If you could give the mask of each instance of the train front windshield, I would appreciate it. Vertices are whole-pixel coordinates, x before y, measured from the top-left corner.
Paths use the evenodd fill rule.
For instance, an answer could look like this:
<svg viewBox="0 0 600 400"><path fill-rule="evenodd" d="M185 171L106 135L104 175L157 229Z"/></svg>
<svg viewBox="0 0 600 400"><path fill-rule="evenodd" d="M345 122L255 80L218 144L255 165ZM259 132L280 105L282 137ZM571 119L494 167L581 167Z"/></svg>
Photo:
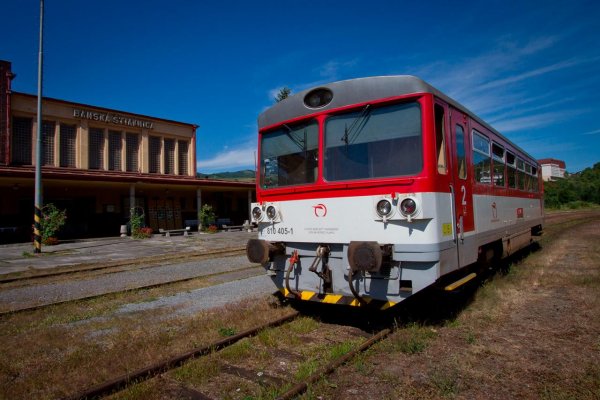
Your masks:
<svg viewBox="0 0 600 400"><path fill-rule="evenodd" d="M421 110L418 103L412 102L372 108L369 105L358 111L330 116L324 121L324 144L323 177L325 181L342 181L416 175L422 170L422 141ZM261 144L261 186L266 189L293 185L304 185L316 182L318 166L318 125L316 120L290 126L284 125L275 131L263 134Z"/></svg>

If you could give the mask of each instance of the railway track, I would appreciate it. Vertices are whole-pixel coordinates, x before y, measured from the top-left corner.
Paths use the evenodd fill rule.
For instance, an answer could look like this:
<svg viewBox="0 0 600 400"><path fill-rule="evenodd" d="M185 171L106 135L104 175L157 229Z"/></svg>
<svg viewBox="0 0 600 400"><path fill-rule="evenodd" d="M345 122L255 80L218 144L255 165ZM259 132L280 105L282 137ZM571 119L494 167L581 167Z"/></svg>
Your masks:
<svg viewBox="0 0 600 400"><path fill-rule="evenodd" d="M240 360L233 366L219 357L221 353L242 340L254 337L262 331L272 328L277 330L273 335L278 336L286 332L279 332L299 317L299 312L295 311L285 316L218 341L180 354L115 378L76 393L66 398L68 400L100 398L122 391L116 394L116 398L120 398L120 394L128 398L126 391L149 380L154 379L157 390L169 392L161 394L169 396L174 395L178 398L187 398L208 400L220 398L226 393L212 391L209 384L207 388L191 386L185 382L178 381L169 376L173 371L189 362L202 362L201 358L214 357L208 363L216 362L219 366L219 373L212 377L212 381L220 381L223 375L234 375L248 381L256 387L268 388L269 393L277 393L277 399L292 399L304 393L310 386L376 343L384 339L392 332L392 328L384 328L356 343L348 350L316 368L308 375L300 379L293 376L280 377L271 372L266 372L261 369L249 370L244 364L252 363L251 359L257 355L251 352L246 360ZM309 341L314 342L321 340L327 341L326 335L332 330L324 328L324 323L316 323L314 331L316 335ZM298 369L302 362L301 358L288 354L288 362L292 359ZM357 333L347 335L341 340L353 340ZM273 352L277 353L280 349L275 348ZM337 342L330 345L335 348Z"/></svg>
<svg viewBox="0 0 600 400"><path fill-rule="evenodd" d="M288 322L296 318L300 313L294 312L288 315L247 330L238 334L223 339L195 349L188 351L148 366L139 369L86 389L67 397L66 400L86 399L106 396L131 384L136 384L178 367L187 361L194 358L206 355L214 351L221 350L238 342L243 339L256 335L260 331L271 327L275 327Z"/></svg>
<svg viewBox="0 0 600 400"><path fill-rule="evenodd" d="M211 270L205 268L191 271L187 271L181 278L160 280L160 277L155 279L148 275L152 274L151 268L162 269L162 275L170 276L168 269L176 267L157 265L140 268L134 268L118 271L108 271L101 275L81 277L76 281L70 280L64 283L65 291L58 290L60 283L43 284L35 283L25 286L9 288L0 293L0 307L4 308L0 313L0 317L7 315L29 311L37 310L48 307L78 301L87 300L120 293L126 293L178 284L198 279L212 279L221 275L244 273L254 276L262 274L263 270L260 266L246 264L236 267L229 265L223 266L219 269ZM134 283L121 282L121 287L103 283L103 289L94 288L98 280L105 280L109 274L125 273L129 275L129 280ZM32 300L16 302L20 305L14 307L6 306L5 298L10 290L31 293L25 296L36 295ZM59 293L60 298L47 301L40 301L41 289L49 288ZM238 252L222 252L210 254L213 257L236 257ZM145 273L147 283L139 283L143 280L137 280L131 275ZM203 261L211 257L202 257ZM88 285L92 289L85 289ZM34 288L40 288L36 292ZM52 294L46 297L51 298Z"/></svg>
<svg viewBox="0 0 600 400"><path fill-rule="evenodd" d="M158 257L150 257L137 260L127 260L114 262L103 264L84 264L72 267L63 268L47 272L43 271L39 272L33 272L26 275L16 275L4 277L0 277L0 284L4 287L14 287L23 283L67 276L81 275L86 273L103 274L121 272L131 270L139 270L153 267L174 261L180 262L195 261L222 256L235 255L241 255L245 251L245 247L237 247L214 250L200 254L167 255Z"/></svg>

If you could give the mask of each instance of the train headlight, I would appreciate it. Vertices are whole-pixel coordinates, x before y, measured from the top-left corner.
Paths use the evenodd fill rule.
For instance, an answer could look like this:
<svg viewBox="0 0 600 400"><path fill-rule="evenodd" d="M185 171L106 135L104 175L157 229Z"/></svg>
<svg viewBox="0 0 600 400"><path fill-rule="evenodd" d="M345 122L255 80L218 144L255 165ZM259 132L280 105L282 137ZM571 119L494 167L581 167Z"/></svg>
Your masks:
<svg viewBox="0 0 600 400"><path fill-rule="evenodd" d="M257 206L252 209L252 217L255 219L253 220L259 221L261 220L263 215L260 207Z"/></svg>
<svg viewBox="0 0 600 400"><path fill-rule="evenodd" d="M387 217L391 214L392 210L392 206L391 202L385 199L383 199L378 202L376 206L376 213L382 217Z"/></svg>
<svg viewBox="0 0 600 400"><path fill-rule="evenodd" d="M304 103L307 107L312 108L319 108L323 107L327 105L332 101L333 97L333 93L329 89L325 88L319 88L314 90L313 90L306 95L304 99Z"/></svg>
<svg viewBox="0 0 600 400"><path fill-rule="evenodd" d="M268 206L266 210L266 214L269 219L272 220L276 219L277 215L277 210L274 206L270 205L272 206Z"/></svg>
<svg viewBox="0 0 600 400"><path fill-rule="evenodd" d="M400 205L400 210L403 215L407 217L412 217L417 211L417 205L414 199L410 198L403 199Z"/></svg>

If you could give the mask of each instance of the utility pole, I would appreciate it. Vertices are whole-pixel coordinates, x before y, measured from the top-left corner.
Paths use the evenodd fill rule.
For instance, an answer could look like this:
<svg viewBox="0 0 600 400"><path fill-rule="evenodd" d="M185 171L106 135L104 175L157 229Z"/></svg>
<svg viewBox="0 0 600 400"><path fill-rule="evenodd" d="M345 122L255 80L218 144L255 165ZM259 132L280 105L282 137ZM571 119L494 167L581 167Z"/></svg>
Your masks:
<svg viewBox="0 0 600 400"><path fill-rule="evenodd" d="M41 229L42 207L43 207L42 200L41 165L42 143L42 95L43 61L43 27L44 1L40 0L40 13L39 36L38 76L37 120L37 130L35 172L35 188L34 221L34 253L41 253L42 244Z"/></svg>

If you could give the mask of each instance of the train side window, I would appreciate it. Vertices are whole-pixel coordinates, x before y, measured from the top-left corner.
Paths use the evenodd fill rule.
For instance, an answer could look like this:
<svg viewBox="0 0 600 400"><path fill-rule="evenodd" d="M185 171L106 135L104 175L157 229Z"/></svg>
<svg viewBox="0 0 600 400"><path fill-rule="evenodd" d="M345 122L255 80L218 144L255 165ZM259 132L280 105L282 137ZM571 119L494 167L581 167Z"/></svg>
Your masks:
<svg viewBox="0 0 600 400"><path fill-rule="evenodd" d="M531 165L526 163L525 167L526 177L526 190L530 192L533 192L533 180L531 175L532 173L532 167Z"/></svg>
<svg viewBox="0 0 600 400"><path fill-rule="evenodd" d="M444 109L441 105L436 104L434 108L435 118L436 149L437 169L438 173L443 175L447 175L446 151L444 125Z"/></svg>
<svg viewBox="0 0 600 400"><path fill-rule="evenodd" d="M518 184L518 189L522 190L526 190L526 181L525 164L523 160L519 159L517 159L517 167L518 173L517 171L518 180L517 178Z"/></svg>
<svg viewBox="0 0 600 400"><path fill-rule="evenodd" d="M538 170L536 166L532 166L532 176L533 188L533 192L537 192L536 193L539 191L539 187Z"/></svg>
<svg viewBox="0 0 600 400"><path fill-rule="evenodd" d="M504 187L505 185L505 153L504 148L500 145L493 142L492 144L493 166L493 181L495 186Z"/></svg>
<svg viewBox="0 0 600 400"><path fill-rule="evenodd" d="M467 172L465 152L464 131L462 126L457 124L456 127L456 152L457 156L458 176L461 179L467 179Z"/></svg>
<svg viewBox="0 0 600 400"><path fill-rule="evenodd" d="M509 152L506 152L506 156L507 172L508 187L516 189L517 187L516 159L515 155Z"/></svg>
<svg viewBox="0 0 600 400"><path fill-rule="evenodd" d="M484 184L490 184L491 180L490 169L491 165L490 150L490 140L482 134L476 130L473 130L472 134L473 142L473 164L475 181Z"/></svg>

